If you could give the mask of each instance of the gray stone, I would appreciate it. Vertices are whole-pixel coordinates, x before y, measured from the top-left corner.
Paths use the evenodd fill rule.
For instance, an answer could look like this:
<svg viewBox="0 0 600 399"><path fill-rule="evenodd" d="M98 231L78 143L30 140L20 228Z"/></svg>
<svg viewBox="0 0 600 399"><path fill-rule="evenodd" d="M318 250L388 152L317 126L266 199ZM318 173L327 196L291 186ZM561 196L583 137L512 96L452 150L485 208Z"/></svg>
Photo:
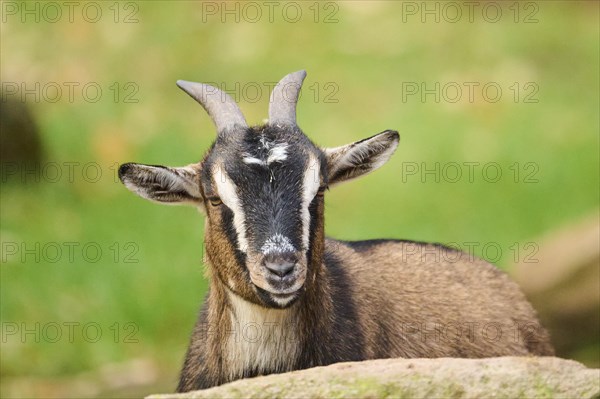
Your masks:
<svg viewBox="0 0 600 399"><path fill-rule="evenodd" d="M240 380L209 389L180 394L151 395L150 399L217 398L373 398L584 398L600 398L600 369L589 369L577 362L553 357L497 357L499 358L476 359L443 358L433 359L385 359L334 364L329 366Z"/></svg>

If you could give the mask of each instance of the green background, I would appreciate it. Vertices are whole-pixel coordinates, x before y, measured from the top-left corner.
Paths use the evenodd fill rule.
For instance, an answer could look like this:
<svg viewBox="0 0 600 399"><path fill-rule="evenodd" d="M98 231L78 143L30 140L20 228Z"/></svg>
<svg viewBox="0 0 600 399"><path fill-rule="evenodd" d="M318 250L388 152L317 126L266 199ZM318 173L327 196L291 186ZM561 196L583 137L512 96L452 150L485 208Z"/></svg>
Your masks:
<svg viewBox="0 0 600 399"><path fill-rule="evenodd" d="M440 14L423 14L420 2L297 2L302 18L277 2L270 22L266 4L256 1L262 15L241 3L171 2L98 3L103 15L96 23L84 19L80 3L70 23L65 6L56 23L51 9L36 22L34 16L9 15L3 2L1 80L32 88L39 82L40 99L25 97L38 123L45 148L46 177L36 184L29 176L2 182L1 233L3 255L1 271L1 318L3 326L1 370L3 396L121 396L173 390L197 311L207 288L202 262L203 216L194 208L158 206L132 195L115 179L116 164L130 161L177 166L198 161L214 139L214 128L203 109L175 86L176 79L216 83L236 97L250 124L266 119L270 85L289 72L306 69L308 74L298 108L298 124L320 146L339 146L392 128L400 132L401 142L390 162L375 174L331 189L326 198L326 232L340 239L397 238L472 245L475 253L505 269L528 252L526 245L544 233L597 211L599 199L598 155L599 105L598 2L495 3L503 13L496 23L493 9L482 12L488 2L478 2L470 22L467 7L458 2L463 14L455 23L455 12L443 3L427 3ZM83 87L91 82L100 86L103 94L94 103L84 96ZM61 325L62 338L49 343L50 323ZM91 322L103 332L95 343L93 327L85 337L81 327ZM409 94L406 89L422 86L439 94ZM78 323L71 343L64 323ZM56 103L50 85L53 81L63 89ZM496 102L493 88L481 93L486 83L503 90ZM65 82L79 83L71 100ZM471 180L465 162L477 162ZM52 165L59 165L62 177L53 179ZM472 102L465 82L476 84ZM68 257L68 243L75 243L73 261ZM15 242L19 249L15 256L6 251ZM456 86L462 88L462 98L454 102ZM74 162L72 180L68 175L68 162ZM463 175L453 182L457 164ZM6 333L13 325L20 330L12 336ZM63 251L53 263L56 245ZM495 182L497 168L503 175Z"/></svg>

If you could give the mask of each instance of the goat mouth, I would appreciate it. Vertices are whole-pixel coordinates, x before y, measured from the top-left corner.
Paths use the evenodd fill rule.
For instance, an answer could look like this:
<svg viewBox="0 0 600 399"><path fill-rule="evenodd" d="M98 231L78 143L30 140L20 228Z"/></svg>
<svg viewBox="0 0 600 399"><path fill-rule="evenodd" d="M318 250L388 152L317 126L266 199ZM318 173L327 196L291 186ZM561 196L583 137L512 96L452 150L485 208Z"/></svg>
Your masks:
<svg viewBox="0 0 600 399"><path fill-rule="evenodd" d="M277 295L281 295L283 296L293 294L297 292L301 287L296 283L292 285L272 284L268 284L265 290L272 294Z"/></svg>
<svg viewBox="0 0 600 399"><path fill-rule="evenodd" d="M282 298L280 299L288 298L295 295L300 291L302 287L293 286L288 288L275 287L271 285L266 288L263 288L264 291L275 298Z"/></svg>
<svg viewBox="0 0 600 399"><path fill-rule="evenodd" d="M299 298L303 287L283 290L272 287L266 289L256 286L257 292L259 296L268 307L282 308L286 308L290 306Z"/></svg>
<svg viewBox="0 0 600 399"><path fill-rule="evenodd" d="M299 290L300 289L296 289L294 290L290 290L280 291L276 290L270 291L272 290L267 290L272 297L280 299L285 299L293 296L297 294Z"/></svg>
<svg viewBox="0 0 600 399"><path fill-rule="evenodd" d="M279 278L274 278L270 277L266 279L262 279L257 281L253 281L254 285L268 294L280 297L287 297L296 294L304 285L304 278L291 277Z"/></svg>

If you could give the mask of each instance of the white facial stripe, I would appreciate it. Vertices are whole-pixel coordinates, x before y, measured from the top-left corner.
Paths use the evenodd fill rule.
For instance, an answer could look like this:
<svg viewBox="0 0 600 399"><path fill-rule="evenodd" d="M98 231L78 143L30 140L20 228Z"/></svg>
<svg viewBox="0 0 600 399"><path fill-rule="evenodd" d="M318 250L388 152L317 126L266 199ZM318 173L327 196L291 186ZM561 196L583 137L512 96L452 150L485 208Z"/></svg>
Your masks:
<svg viewBox="0 0 600 399"><path fill-rule="evenodd" d="M268 164L266 162L260 159L253 157L248 154L249 155L244 156L243 161L244 163L249 164L257 164L265 166Z"/></svg>
<svg viewBox="0 0 600 399"><path fill-rule="evenodd" d="M263 147L269 149L269 152L266 161L255 157L250 154L244 154L243 162L247 164L256 164L264 166L267 166L275 162L284 162L287 158L287 153L288 143L281 143L271 147L269 142L263 143Z"/></svg>
<svg viewBox="0 0 600 399"><path fill-rule="evenodd" d="M269 155L267 160L267 164L269 164L273 162L282 162L287 159L287 149L288 145L286 143L282 143L275 146L270 150Z"/></svg>
<svg viewBox="0 0 600 399"><path fill-rule="evenodd" d="M247 252L248 244L245 232L245 215L242 208L241 203L237 194L235 185L225 170L220 166L216 166L213 173L213 177L220 199L226 206L230 208L233 213L233 223L237 233L238 249L243 252Z"/></svg>
<svg viewBox="0 0 600 399"><path fill-rule="evenodd" d="M261 248L261 252L266 255L267 254L276 253L295 252L296 250L292 244L290 239L278 233L267 239Z"/></svg>
<svg viewBox="0 0 600 399"><path fill-rule="evenodd" d="M302 191L302 203L301 207L302 223L302 237L303 249L307 250L309 246L309 237L310 219L309 206L318 191L320 184L320 165L317 159L312 155L309 156L308 167L304 175Z"/></svg>

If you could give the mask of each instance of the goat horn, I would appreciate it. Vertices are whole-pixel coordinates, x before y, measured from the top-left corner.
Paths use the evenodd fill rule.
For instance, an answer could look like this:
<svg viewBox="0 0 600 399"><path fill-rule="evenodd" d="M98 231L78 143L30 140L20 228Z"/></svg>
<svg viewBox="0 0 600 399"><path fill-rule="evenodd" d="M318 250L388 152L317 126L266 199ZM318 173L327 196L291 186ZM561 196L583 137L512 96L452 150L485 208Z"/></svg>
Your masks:
<svg viewBox="0 0 600 399"><path fill-rule="evenodd" d="M241 111L235 101L226 93L211 85L186 81L182 80L178 80L177 85L184 91L202 105L211 118L216 127L219 134L231 128L236 125L243 127L248 127L247 123Z"/></svg>
<svg viewBox="0 0 600 399"><path fill-rule="evenodd" d="M273 90L270 97L269 112L269 123L273 125L296 125L296 106L303 81L306 76L306 71L302 70L287 75L279 81Z"/></svg>

